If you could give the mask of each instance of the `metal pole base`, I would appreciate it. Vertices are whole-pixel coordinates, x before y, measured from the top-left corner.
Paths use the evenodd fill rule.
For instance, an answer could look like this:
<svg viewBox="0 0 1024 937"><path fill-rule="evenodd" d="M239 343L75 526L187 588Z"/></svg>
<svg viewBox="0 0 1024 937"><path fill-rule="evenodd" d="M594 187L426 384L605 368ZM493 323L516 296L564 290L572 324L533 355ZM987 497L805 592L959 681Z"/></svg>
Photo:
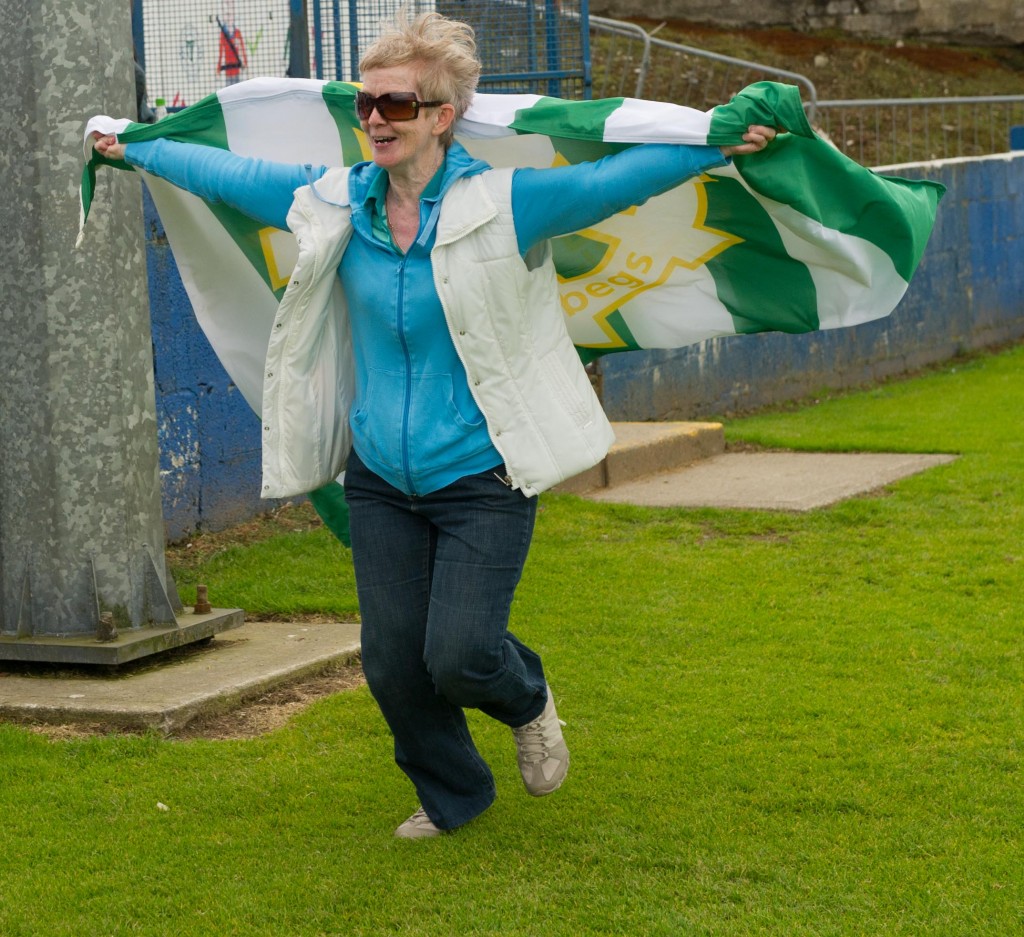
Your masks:
<svg viewBox="0 0 1024 937"><path fill-rule="evenodd" d="M160 626L136 628L124 631L110 640L98 641L94 636L80 635L69 637L16 636L0 635L0 660L32 662L78 664L121 665L149 655L205 639L242 625L245 613L240 609L214 609L204 614L179 614L176 626Z"/></svg>

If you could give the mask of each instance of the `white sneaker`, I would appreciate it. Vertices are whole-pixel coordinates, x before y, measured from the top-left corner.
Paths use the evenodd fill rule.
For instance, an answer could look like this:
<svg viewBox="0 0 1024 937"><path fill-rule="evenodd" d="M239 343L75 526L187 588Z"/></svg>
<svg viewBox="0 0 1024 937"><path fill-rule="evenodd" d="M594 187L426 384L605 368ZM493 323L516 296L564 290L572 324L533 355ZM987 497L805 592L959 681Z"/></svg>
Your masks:
<svg viewBox="0 0 1024 937"><path fill-rule="evenodd" d="M439 836L443 831L432 822L421 806L417 811L396 829L394 835L399 838L412 839L419 839Z"/></svg>
<svg viewBox="0 0 1024 937"><path fill-rule="evenodd" d="M542 714L534 721L513 730L517 748L517 760L526 789L532 796L542 796L553 792L561 785L568 771L569 753L560 729L565 723L558 719L552 695L548 687L548 698Z"/></svg>

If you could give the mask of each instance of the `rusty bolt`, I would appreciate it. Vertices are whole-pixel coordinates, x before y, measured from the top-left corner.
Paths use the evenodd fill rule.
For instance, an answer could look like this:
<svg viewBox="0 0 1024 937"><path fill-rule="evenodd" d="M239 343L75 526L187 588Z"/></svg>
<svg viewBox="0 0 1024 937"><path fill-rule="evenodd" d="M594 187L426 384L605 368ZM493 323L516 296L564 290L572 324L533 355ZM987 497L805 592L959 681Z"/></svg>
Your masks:
<svg viewBox="0 0 1024 937"><path fill-rule="evenodd" d="M196 601L194 607L194 614L207 614L211 612L211 606L208 600L208 593L206 584L199 584L196 590Z"/></svg>
<svg viewBox="0 0 1024 937"><path fill-rule="evenodd" d="M118 631L114 620L114 616L111 611L101 612L97 636L97 640L103 642L116 640L118 636Z"/></svg>

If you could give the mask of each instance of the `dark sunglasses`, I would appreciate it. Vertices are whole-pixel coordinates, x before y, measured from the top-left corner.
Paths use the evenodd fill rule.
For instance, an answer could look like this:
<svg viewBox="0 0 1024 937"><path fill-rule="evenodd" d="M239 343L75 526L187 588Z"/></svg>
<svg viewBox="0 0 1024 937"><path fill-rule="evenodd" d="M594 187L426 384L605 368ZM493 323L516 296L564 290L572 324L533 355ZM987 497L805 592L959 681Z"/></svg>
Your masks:
<svg viewBox="0 0 1024 937"><path fill-rule="evenodd" d="M374 108L387 121L404 121L416 119L420 108L441 106L444 102L440 101L421 101L416 98L415 92L391 92L376 97L361 91L356 94L356 110L360 119L368 120Z"/></svg>

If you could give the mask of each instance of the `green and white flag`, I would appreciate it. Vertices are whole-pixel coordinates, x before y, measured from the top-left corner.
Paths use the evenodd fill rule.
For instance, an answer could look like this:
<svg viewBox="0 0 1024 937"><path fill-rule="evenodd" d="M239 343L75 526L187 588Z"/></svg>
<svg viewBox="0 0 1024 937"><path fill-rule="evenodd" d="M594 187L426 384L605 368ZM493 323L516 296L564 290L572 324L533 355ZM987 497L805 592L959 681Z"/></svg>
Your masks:
<svg viewBox="0 0 1024 937"><path fill-rule="evenodd" d="M596 159L627 146L649 142L735 146L751 123L778 126L789 130L760 154L742 157L590 228L555 240L554 252L567 328L584 359L630 349L679 347L718 336L768 331L800 332L854 325L889 315L902 297L925 249L943 189L939 184L882 176L860 166L814 135L795 87L764 81L744 89L729 103L705 112L670 104L623 98L576 102L532 95L478 95L455 131L468 151L496 167L545 167ZM230 376L256 412L260 411L263 363L275 312L297 254L291 233L261 226L222 204L210 204L159 179L145 176L197 318ZM123 143L166 138L230 149L243 156L317 165L348 166L371 157L354 111L356 84L298 79L257 79L233 85L151 126L98 116L89 122L85 133L86 165L82 183L83 226L94 192L97 166L107 162L92 149L91 132L117 133Z"/></svg>
<svg viewBox="0 0 1024 937"><path fill-rule="evenodd" d="M572 339L585 357L629 349L679 347L717 336L766 331L802 332L854 325L888 315L899 302L922 255L943 188L936 183L884 177L858 165L813 134L795 87L762 81L707 113L675 105L624 98L577 102L535 96L479 94L456 130L470 153L496 166L549 166L595 159L628 145L650 142L726 145L738 143L749 124L778 125L790 130L764 151L705 174L587 230L555 240L554 249L567 325ZM291 233L262 227L221 204L209 204L158 179L146 177L197 316L227 370L255 410L259 408L263 355L276 307L296 256ZM83 206L86 212L93 194L96 166L105 161L91 150L91 131L117 132L123 142L168 138L226 148L242 155L318 165L349 165L369 158L369 148L354 113L355 84L295 79L258 79L233 85L154 125L95 118L87 126Z"/></svg>

